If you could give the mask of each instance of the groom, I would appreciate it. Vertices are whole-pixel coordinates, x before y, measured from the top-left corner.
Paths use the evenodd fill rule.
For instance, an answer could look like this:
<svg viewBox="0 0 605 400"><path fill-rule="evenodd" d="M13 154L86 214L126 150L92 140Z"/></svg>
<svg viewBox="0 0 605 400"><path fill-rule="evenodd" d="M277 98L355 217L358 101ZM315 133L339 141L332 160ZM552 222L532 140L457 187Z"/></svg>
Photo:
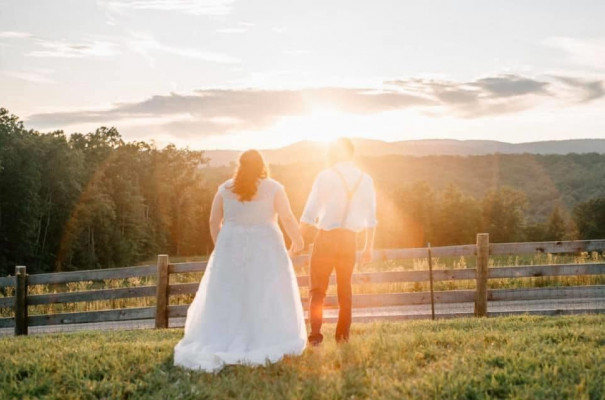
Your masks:
<svg viewBox="0 0 605 400"><path fill-rule="evenodd" d="M352 310L352 294L351 279L356 260L356 233L365 231L365 243L360 262L368 264L372 259L376 219L376 205L373 179L353 164L354 146L349 139L341 138L330 145L328 154L330 167L317 175L301 218L301 231L305 234L315 227L318 231L315 238L310 265L310 304L309 315L311 332L308 338L310 344L316 346L322 342L321 328L323 316L323 304L332 271L336 270L336 276L339 313L335 336L337 342L346 342L349 338Z"/></svg>

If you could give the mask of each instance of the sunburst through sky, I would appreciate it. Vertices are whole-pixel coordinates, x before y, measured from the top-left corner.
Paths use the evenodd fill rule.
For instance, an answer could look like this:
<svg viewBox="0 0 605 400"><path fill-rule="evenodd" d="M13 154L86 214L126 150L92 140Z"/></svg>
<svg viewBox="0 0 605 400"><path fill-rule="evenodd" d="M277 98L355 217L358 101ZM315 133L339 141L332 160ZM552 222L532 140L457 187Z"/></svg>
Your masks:
<svg viewBox="0 0 605 400"><path fill-rule="evenodd" d="M67 133L92 131L99 126L116 126L127 140L152 140L197 148L274 148L305 139L324 141L344 135L390 141L431 138L489 139L513 142L605 136L605 29L602 23L605 3L595 0L478 1L460 0L377 1L183 0L82 0L76 1L0 0L0 105L23 118L28 127L44 130L64 129Z"/></svg>

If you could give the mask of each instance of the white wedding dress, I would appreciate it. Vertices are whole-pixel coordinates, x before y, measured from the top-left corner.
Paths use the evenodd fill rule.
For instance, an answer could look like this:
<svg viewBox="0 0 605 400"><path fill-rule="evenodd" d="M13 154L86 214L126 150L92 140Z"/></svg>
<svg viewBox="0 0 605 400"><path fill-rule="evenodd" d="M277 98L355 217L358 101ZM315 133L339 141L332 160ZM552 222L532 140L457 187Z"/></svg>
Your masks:
<svg viewBox="0 0 605 400"><path fill-rule="evenodd" d="M277 221L276 208L287 199L280 183L270 179L261 179L257 193L252 201L242 202L229 190L231 179L218 188L223 200L223 224L218 236L216 244L194 299L188 310L184 337L174 348L174 364L188 368L214 372L229 364L263 365L267 362L277 362L285 355L300 355L306 346L306 329L297 281Z"/></svg>

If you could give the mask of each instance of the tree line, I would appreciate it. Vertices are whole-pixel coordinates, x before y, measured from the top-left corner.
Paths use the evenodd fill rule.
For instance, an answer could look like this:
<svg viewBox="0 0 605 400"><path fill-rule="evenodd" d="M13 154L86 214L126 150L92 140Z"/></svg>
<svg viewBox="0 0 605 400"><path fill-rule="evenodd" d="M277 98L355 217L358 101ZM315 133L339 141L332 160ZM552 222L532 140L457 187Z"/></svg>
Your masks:
<svg viewBox="0 0 605 400"><path fill-rule="evenodd" d="M0 108L0 269L3 274L11 273L16 264L26 265L34 272L110 267L131 265L160 252L175 254L203 253L210 240L204 221L208 218L212 193L201 167L207 162L202 152L168 146L160 150L152 144L141 142L124 142L117 130L102 127L91 133L67 136L61 131L45 133L25 129L19 118Z"/></svg>
<svg viewBox="0 0 605 400"><path fill-rule="evenodd" d="M208 227L209 208L217 186L233 174L233 167L208 167L205 153L171 145L161 148L146 142L126 142L115 128L101 127L90 133L66 135L63 131L43 133L25 128L24 123L5 109L0 109L0 275L12 273L15 265L25 265L34 273L42 272L127 266L149 259L159 253L184 256L209 254L212 248ZM363 166L374 178L378 195L377 247L403 247L473 243L477 232L489 232L493 242L605 238L605 190L594 191L594 182L577 190L594 194L580 201L561 192L555 196L549 192L548 214L543 211L543 189L529 195L512 181L510 185L483 185L483 190L467 186L476 180L476 173L445 180L432 179L411 169L426 163L446 168L468 163L479 165L496 159L500 172L519 160L495 155L474 157L407 158L402 156L361 159ZM300 214L316 173L325 166L317 163L272 166L272 175L285 186L296 214ZM605 155L573 155L574 165L582 164L587 158L605 165ZM569 156L550 156L543 159L554 165L569 163ZM538 188L543 187L544 182L536 181Z"/></svg>

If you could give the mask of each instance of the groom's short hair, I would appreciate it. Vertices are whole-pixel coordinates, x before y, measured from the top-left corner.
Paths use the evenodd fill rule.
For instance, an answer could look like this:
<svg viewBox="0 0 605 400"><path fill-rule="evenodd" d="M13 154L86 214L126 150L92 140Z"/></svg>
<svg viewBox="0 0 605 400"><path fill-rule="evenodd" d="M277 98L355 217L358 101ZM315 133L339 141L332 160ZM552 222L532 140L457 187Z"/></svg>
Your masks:
<svg viewBox="0 0 605 400"><path fill-rule="evenodd" d="M354 146L351 140L347 138L339 138L331 143L329 149L328 153L330 165L342 161L347 161L352 159L354 155Z"/></svg>
<svg viewBox="0 0 605 400"><path fill-rule="evenodd" d="M355 148L352 142L349 138L338 138L335 143L343 150L347 153L348 153L352 156L354 154Z"/></svg>

